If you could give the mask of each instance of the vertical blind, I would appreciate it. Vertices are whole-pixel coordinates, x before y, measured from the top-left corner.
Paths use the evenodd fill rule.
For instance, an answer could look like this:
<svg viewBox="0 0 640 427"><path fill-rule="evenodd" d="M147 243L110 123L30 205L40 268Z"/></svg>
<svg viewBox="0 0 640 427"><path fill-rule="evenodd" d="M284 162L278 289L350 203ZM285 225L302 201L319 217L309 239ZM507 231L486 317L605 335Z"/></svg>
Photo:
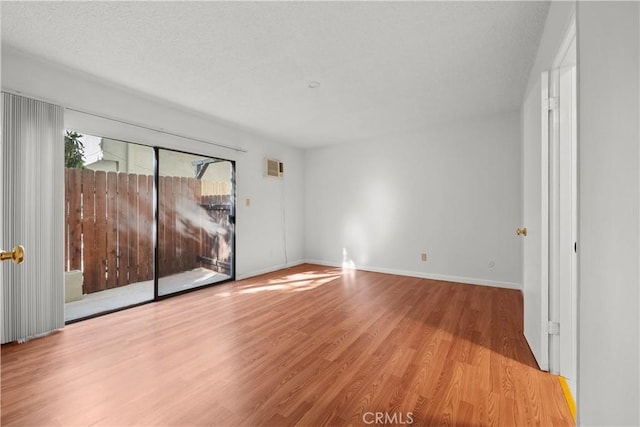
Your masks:
<svg viewBox="0 0 640 427"><path fill-rule="evenodd" d="M64 159L63 108L58 106L8 93L2 93L2 145L0 149L0 232L0 245L3 250L8 250L19 244L25 246L25 261L17 266L7 260L0 265L2 320L2 343L16 341L21 342L50 332L64 326L64 275L63 271L64 185Z"/></svg>

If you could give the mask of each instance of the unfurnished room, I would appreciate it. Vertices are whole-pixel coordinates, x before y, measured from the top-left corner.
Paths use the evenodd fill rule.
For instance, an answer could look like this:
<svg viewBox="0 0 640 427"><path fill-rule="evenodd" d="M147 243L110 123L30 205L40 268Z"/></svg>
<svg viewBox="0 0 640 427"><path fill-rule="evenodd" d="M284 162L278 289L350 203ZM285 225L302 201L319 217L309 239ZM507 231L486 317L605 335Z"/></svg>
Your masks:
<svg viewBox="0 0 640 427"><path fill-rule="evenodd" d="M0 423L9 426L560 426L640 426L640 1L1 1L0 294Z"/></svg>

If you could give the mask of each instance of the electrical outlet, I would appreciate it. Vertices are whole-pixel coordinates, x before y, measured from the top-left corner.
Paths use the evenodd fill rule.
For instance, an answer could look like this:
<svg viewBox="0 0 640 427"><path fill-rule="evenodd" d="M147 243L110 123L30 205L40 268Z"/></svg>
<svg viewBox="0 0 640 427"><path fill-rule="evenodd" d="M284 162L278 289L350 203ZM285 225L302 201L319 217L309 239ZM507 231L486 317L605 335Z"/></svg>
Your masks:
<svg viewBox="0 0 640 427"><path fill-rule="evenodd" d="M247 198L245 202L247 207L249 207L251 204L251 199L249 198Z"/></svg>
<svg viewBox="0 0 640 427"><path fill-rule="evenodd" d="M427 261L427 255L426 253L422 253L421 256L421 260L423 261Z"/></svg>

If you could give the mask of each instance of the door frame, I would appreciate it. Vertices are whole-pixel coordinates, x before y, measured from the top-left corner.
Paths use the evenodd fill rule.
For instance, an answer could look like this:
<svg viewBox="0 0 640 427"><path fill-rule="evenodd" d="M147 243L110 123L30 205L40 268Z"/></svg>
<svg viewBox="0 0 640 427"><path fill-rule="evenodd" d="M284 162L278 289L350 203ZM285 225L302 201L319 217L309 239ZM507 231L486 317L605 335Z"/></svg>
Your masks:
<svg viewBox="0 0 640 427"><path fill-rule="evenodd" d="M541 215L540 244L540 284L541 288L540 297L541 302L540 306L542 325L541 324L540 354L539 366L543 370L549 370L549 331L548 327L549 321L549 278L550 274L549 269L549 219L550 215L549 206L549 138L550 134L549 123L549 110L547 105L549 96L550 74L548 70L541 73L541 176Z"/></svg>
<svg viewBox="0 0 640 427"><path fill-rule="evenodd" d="M560 350L564 337L551 329L553 323L561 324L566 310L574 316L577 309L577 283L571 283L571 306L568 308L561 305L559 282L562 258L559 251L560 239L560 213L561 207L559 202L560 190L559 182L560 168L567 166L560 164L558 145L560 138L560 109L550 105L550 98L559 99L560 81L560 69L576 37L575 15L570 18L570 22L553 61L551 69L541 72L541 200L540 263L541 327L540 358L538 362L541 369L560 375ZM574 321L571 332L574 351L578 351L573 337L577 334L577 326ZM575 169L571 173L574 179L577 179L577 162L569 166ZM572 230L577 228L577 213L573 219ZM576 207L576 200L572 200L572 204ZM565 318L565 330L568 323ZM561 268L573 268L576 266L564 267ZM571 134L575 138L575 131ZM572 155L576 157L576 150ZM576 234L572 233L577 240Z"/></svg>
<svg viewBox="0 0 640 427"><path fill-rule="evenodd" d="M577 61L575 57L576 29L574 14L570 20L568 27L549 70L542 73L542 115L541 138L542 152L541 167L542 184L541 277L542 311L543 353L551 373L565 377L572 393L576 396L577 384L577 290L578 285L577 270L577 225L578 221L577 202L577 88L576 79ZM546 344L547 352L543 352Z"/></svg>
<svg viewBox="0 0 640 427"><path fill-rule="evenodd" d="M219 157L162 147L154 146L154 190L153 192L154 198L154 298L150 303L214 286L231 282L236 280L236 192L236 161ZM160 150L175 152L183 154L206 157L229 162L231 167L231 172L230 181L231 185L230 204L230 223L232 227L231 246L231 254L232 258L231 267L231 273L228 279L206 284L183 290L163 295L159 294L159 277L157 273L159 268L159 247L158 243L159 229L159 214L160 210L159 201L159 182Z"/></svg>
<svg viewBox="0 0 640 427"><path fill-rule="evenodd" d="M577 186L578 175L577 152L577 57L567 59L572 49L577 45L575 13L571 18L563 39L552 64L553 81L551 87L551 95L559 98L559 108L553 111L554 126L551 137L550 163L555 167L550 176L550 189L556 201L550 207L549 215L555 225L550 227L549 241L553 246L549 252L550 259L549 308L550 315L549 321L560 323L559 335L549 335L551 345L549 349L550 371L565 377L575 400L577 389L577 313L578 273L577 265L578 219ZM562 129L560 125L569 114L571 130ZM565 185L568 176L571 184ZM567 104L567 94L571 103ZM565 147L568 140L570 147ZM566 231L567 224L570 229Z"/></svg>
<svg viewBox="0 0 640 427"><path fill-rule="evenodd" d="M169 148L157 146L153 146L142 143L128 141L121 138L102 136L104 138L109 138L129 144L135 144L145 146L153 149L154 156L153 187L153 241L154 273L153 279L154 283L153 292L153 296L148 300L137 303L103 311L86 316L65 321L64 324L67 325L136 307L160 301L169 298L191 292L231 282L236 280L236 231L237 227L236 204L236 161L215 156ZM230 162L231 168L231 174L230 178L231 188L231 193L230 198L232 223L231 250L232 261L231 264L231 273L229 278L224 280L206 284L165 295L158 295L158 281L159 247L158 243L159 229L159 151L163 150L204 157L217 159Z"/></svg>

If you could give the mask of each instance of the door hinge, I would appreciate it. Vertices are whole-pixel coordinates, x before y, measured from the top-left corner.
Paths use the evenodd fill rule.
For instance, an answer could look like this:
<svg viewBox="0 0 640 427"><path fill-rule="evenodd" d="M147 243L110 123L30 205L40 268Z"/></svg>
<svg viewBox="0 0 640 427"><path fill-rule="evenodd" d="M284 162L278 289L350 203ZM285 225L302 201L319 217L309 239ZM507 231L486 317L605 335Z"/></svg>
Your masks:
<svg viewBox="0 0 640 427"><path fill-rule="evenodd" d="M560 333L560 323L558 322L550 322L552 321L548 322L548 334L551 335L559 335Z"/></svg>
<svg viewBox="0 0 640 427"><path fill-rule="evenodd" d="M543 108L547 109L548 110L556 110L558 107L559 101L558 97L550 97L544 99L544 103Z"/></svg>

